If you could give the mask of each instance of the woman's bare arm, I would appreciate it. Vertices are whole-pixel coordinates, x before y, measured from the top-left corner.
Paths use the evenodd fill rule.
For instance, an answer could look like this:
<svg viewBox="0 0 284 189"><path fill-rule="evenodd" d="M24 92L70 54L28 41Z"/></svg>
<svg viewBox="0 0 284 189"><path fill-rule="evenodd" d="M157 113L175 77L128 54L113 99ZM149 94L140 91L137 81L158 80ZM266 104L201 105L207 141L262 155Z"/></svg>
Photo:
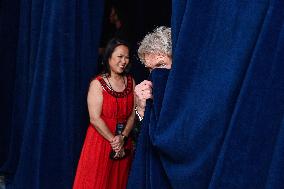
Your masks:
<svg viewBox="0 0 284 189"><path fill-rule="evenodd" d="M95 127L95 128L104 138L110 142L112 142L112 140L114 137L114 136L108 128L104 121L102 120L101 115L103 100L102 90L103 90L98 80L93 80L90 84L90 85L87 98L88 108L90 119L91 124Z"/></svg>

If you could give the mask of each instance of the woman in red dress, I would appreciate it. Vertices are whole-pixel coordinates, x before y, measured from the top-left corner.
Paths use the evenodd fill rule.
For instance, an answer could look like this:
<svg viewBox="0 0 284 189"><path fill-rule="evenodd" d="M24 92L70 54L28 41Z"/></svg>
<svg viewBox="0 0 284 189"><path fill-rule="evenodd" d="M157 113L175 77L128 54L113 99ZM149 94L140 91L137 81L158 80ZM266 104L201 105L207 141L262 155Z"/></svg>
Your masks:
<svg viewBox="0 0 284 189"><path fill-rule="evenodd" d="M134 81L130 75L126 75L125 72L129 63L129 46L123 41L116 39L111 39L107 46L103 60L106 68L104 73L96 77L90 84L87 98L90 121L78 166L74 183L73 189L126 189L128 175L133 153L133 148L131 140L126 140L132 130L135 116L134 109L134 100L133 89L135 85ZM119 134L115 132L119 125L123 125L123 129Z"/></svg>

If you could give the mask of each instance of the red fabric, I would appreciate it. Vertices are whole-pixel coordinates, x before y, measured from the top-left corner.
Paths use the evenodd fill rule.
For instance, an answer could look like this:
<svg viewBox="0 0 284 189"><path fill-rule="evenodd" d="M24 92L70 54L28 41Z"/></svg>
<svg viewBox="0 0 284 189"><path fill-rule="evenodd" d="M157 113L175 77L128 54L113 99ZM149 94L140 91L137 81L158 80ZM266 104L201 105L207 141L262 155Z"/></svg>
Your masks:
<svg viewBox="0 0 284 189"><path fill-rule="evenodd" d="M77 170L75 179L73 189L125 189L126 187L130 166L133 154L121 160L110 160L109 155L111 148L109 142L98 133L91 123L88 128ZM133 107L133 89L132 78L128 75L126 89L122 92L113 92L107 85L100 76L95 79L100 80L103 90L103 104L101 117L114 134L117 120L116 113L119 121L126 121L129 116L131 115ZM130 139L125 146L125 148L130 149L133 153L133 147ZM118 104L115 97L117 97ZM117 103L118 105L118 112L117 109Z"/></svg>

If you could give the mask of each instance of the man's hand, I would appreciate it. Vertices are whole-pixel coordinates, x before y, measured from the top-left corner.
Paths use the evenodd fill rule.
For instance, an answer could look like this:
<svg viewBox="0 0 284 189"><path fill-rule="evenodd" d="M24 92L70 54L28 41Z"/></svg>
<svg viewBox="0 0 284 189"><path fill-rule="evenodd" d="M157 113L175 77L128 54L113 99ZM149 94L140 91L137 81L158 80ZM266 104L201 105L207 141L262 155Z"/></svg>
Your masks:
<svg viewBox="0 0 284 189"><path fill-rule="evenodd" d="M135 90L135 99L138 113L139 113L141 117L144 117L144 113L146 104L146 100L153 97L152 94L152 82L148 81L149 80L145 80L140 83L141 84L136 85Z"/></svg>

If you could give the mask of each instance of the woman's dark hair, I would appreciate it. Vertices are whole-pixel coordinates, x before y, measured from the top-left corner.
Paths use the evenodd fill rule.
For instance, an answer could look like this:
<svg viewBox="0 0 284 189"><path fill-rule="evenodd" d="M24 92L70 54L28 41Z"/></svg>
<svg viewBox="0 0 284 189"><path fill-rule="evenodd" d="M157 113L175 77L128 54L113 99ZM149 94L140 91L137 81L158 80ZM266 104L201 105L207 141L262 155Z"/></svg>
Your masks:
<svg viewBox="0 0 284 189"><path fill-rule="evenodd" d="M102 63L104 67L103 69L103 73L106 74L110 75L111 73L110 67L109 64L109 59L112 55L116 47L122 45L126 46L129 50L129 56L130 54L130 45L125 41L117 38L113 38L109 40L105 49L104 55L103 56ZM123 75L124 75L129 72L130 69L131 59L130 57L129 62L124 71L122 74Z"/></svg>

